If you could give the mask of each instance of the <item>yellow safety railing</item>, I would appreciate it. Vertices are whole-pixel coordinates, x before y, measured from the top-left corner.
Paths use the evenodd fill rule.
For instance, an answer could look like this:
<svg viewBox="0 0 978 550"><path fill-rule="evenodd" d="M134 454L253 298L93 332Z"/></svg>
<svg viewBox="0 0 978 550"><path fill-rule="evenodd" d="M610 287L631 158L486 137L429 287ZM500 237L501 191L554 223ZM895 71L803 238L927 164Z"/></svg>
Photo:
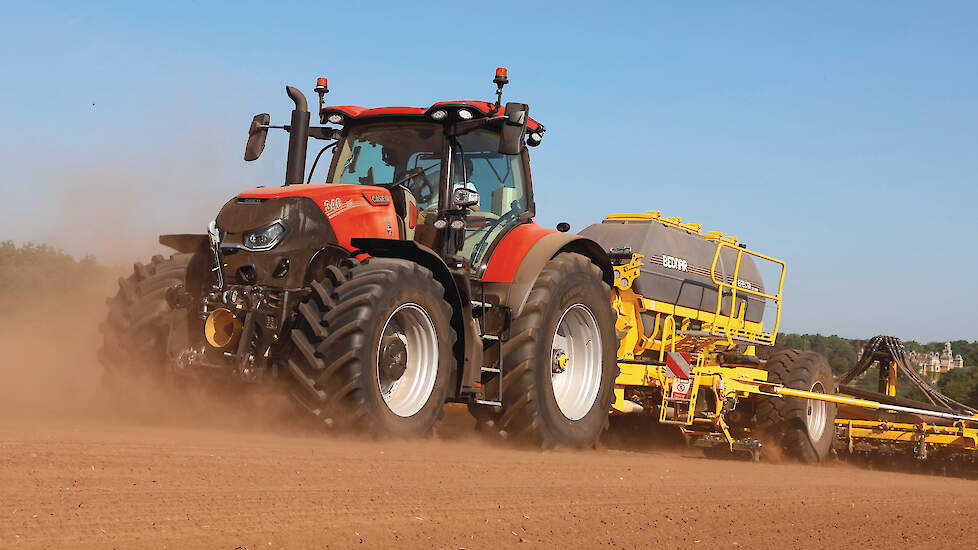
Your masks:
<svg viewBox="0 0 978 550"><path fill-rule="evenodd" d="M675 352L676 334L676 323L675 318L671 315L667 315L663 323L663 330L661 338L662 342L659 352L659 362L663 362L666 351L667 343L671 352ZM658 323L658 314L655 321ZM653 332L652 338L654 339L655 335Z"/></svg>
<svg viewBox="0 0 978 550"><path fill-rule="evenodd" d="M782 296L786 265L783 261L748 249L737 245L735 240L720 237L715 239L717 246L710 270L710 275L713 282L718 288L715 315L717 319L725 316L728 320L727 327L732 326L737 313L736 300L738 292L757 296L774 302L776 306L776 317L773 329L770 334L761 333L770 337L772 344L780 325ZM780 266L780 275L776 294L771 294L749 288L739 287L740 280L739 276L742 259L744 254L773 263ZM716 269L724 247L734 250L736 254L736 260L733 274L732 282L722 281L718 278ZM727 315L721 314L724 288L730 288L730 307Z"/></svg>

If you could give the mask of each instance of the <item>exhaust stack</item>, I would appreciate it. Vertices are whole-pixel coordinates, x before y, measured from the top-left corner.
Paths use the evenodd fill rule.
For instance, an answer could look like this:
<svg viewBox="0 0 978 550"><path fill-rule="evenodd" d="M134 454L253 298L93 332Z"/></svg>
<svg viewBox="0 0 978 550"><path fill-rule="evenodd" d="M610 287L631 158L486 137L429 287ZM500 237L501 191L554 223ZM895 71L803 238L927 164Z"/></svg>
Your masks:
<svg viewBox="0 0 978 550"><path fill-rule="evenodd" d="M300 184L304 182L304 177L309 128L310 115L307 109L307 101L301 90L287 85L286 90L289 97L295 104L295 108L292 112L291 123L289 130L290 135L286 168L285 185Z"/></svg>

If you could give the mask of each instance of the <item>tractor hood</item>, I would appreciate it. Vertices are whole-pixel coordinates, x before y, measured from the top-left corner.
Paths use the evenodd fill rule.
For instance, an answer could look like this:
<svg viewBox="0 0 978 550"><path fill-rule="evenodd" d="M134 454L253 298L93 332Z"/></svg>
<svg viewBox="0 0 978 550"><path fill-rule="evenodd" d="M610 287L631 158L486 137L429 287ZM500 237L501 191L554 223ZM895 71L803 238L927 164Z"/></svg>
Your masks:
<svg viewBox="0 0 978 550"><path fill-rule="evenodd" d="M215 220L220 233L224 280L230 283L267 285L284 288L298 288L306 285L308 267L321 251L328 249L330 256L351 251L350 239L355 237L400 238L400 233L389 190L379 187L356 185L301 185L256 188L241 193L226 203Z"/></svg>
<svg viewBox="0 0 978 550"><path fill-rule="evenodd" d="M351 184L303 184L286 186L256 188L240 193L236 199L240 201L261 201L291 197L295 198L302 197L312 201L334 229L337 244L351 251L350 239L358 237L377 238L401 238L399 227L390 191L382 187Z"/></svg>
<svg viewBox="0 0 978 550"><path fill-rule="evenodd" d="M224 280L233 284L254 284L286 288L298 288L304 285L306 269L316 252L328 245L335 245L337 240L330 223L311 198L298 196L261 199L235 197L226 203L216 218L221 237L220 248L222 260Z"/></svg>

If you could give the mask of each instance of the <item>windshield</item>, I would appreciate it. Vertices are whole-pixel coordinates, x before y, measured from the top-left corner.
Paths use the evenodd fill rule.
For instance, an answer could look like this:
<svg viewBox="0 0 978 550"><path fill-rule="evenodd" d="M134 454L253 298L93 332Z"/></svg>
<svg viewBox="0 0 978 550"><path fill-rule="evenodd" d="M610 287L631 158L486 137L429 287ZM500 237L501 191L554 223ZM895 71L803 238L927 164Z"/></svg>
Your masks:
<svg viewBox="0 0 978 550"><path fill-rule="evenodd" d="M499 236L520 223L518 216L526 209L524 190L524 170L521 155L505 155L498 152L499 134L493 131L480 129L459 137L453 152L454 167L452 177L453 189L464 188L479 192L480 202L472 207L466 219L465 238L461 254L469 258L473 269L477 269L488 249Z"/></svg>
<svg viewBox="0 0 978 550"><path fill-rule="evenodd" d="M415 197L420 207L436 206L443 137L442 126L433 124L400 124L394 125L371 125L351 129L338 146L333 160L329 182L342 184L389 185L402 179L412 170L419 174L403 182Z"/></svg>

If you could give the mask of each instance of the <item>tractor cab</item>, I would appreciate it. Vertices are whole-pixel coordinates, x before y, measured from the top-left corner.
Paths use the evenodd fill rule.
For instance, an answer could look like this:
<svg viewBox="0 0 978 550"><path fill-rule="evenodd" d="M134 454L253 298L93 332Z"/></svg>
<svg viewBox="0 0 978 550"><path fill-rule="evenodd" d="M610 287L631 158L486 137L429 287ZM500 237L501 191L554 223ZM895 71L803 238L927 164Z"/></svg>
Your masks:
<svg viewBox="0 0 978 550"><path fill-rule="evenodd" d="M356 107L325 107L322 112L323 122L341 125L341 133L325 178L326 184L353 184L382 187L391 193L402 235L441 253L456 255L473 268L478 268L493 242L513 227L530 219L533 214L528 155L524 147L515 154L500 152L502 117L495 114L500 109L492 103L471 101L434 104L430 109L400 108L364 109ZM539 133L543 127L529 119L527 131Z"/></svg>
<svg viewBox="0 0 978 550"><path fill-rule="evenodd" d="M473 272L485 271L486 252L509 230L532 219L534 212L528 153L524 144L534 146L540 144L545 127L528 116L528 105L517 103L500 104L502 87L508 82L504 67L496 72L497 101L444 101L426 108L398 107L325 106L324 96L328 92L326 79L319 79L316 90L320 98L319 115L322 127L307 129L308 137L333 141L320 150L305 182L337 186L362 186L366 194L375 188L389 197L395 213L398 239L413 240L444 257L453 259ZM315 172L321 156L331 148L333 154L327 170ZM294 148L290 140L289 167L299 162L295 158L304 154L301 143ZM267 115L258 115L252 128L258 131L273 127L267 124ZM323 207L327 214L334 203L326 203ZM302 134L289 127L290 135ZM293 88L289 95L301 94ZM287 181L286 185L303 182Z"/></svg>

